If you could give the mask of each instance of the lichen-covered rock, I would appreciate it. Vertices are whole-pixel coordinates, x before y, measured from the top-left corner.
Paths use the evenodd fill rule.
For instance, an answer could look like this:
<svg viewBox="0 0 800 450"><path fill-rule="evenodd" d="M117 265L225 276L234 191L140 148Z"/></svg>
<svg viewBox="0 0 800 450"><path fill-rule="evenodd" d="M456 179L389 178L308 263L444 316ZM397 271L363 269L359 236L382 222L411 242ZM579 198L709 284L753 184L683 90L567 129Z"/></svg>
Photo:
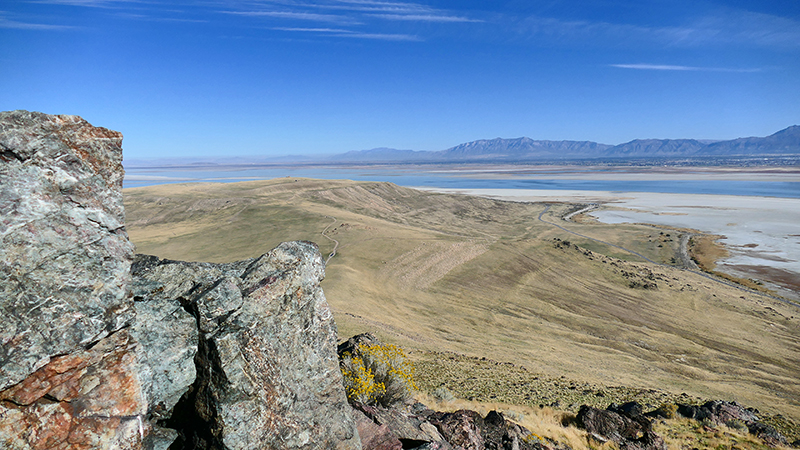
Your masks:
<svg viewBox="0 0 800 450"><path fill-rule="evenodd" d="M451 413L443 412L437 412L430 414L428 418L450 445L456 448L468 450L538 450L552 448L548 445L556 443L550 441L545 445L543 440L525 428L506 419L501 412L491 411L484 417L475 411L465 410L459 410Z"/></svg>
<svg viewBox="0 0 800 450"><path fill-rule="evenodd" d="M763 440L766 444L774 447L781 446L788 446L788 440L779 432L773 427L767 424L760 422L751 422L747 424L750 433Z"/></svg>
<svg viewBox="0 0 800 450"><path fill-rule="evenodd" d="M619 448L623 450L666 450L666 443L661 437L652 431L650 421L645 417L641 415L641 411L633 405L628 409L638 414L630 416L612 405L609 410L601 410L583 404L578 413L576 419L577 423L591 435L602 441L610 440L618 444Z"/></svg>
<svg viewBox="0 0 800 450"><path fill-rule="evenodd" d="M678 413L684 417L694 419L699 421L704 420L708 420L720 425L726 425L733 421L740 421L746 425L750 433L760 438L767 444L772 446L787 445L788 441L784 436L773 427L767 424L760 422L755 410L751 408L746 408L738 403L719 400L715 400L707 402L700 406L694 405L678 405Z"/></svg>
<svg viewBox="0 0 800 450"><path fill-rule="evenodd" d="M0 393L0 449L141 449L143 437L151 431L146 419L147 406L136 370L138 345L124 329L106 338L90 349L55 357L22 382Z"/></svg>
<svg viewBox="0 0 800 450"><path fill-rule="evenodd" d="M0 314L0 391L18 383L49 362L53 356L68 354L96 342L131 322L134 314L132 301L126 295L133 250L125 232L121 188L123 176L120 133L92 126L77 116L56 116L24 111L0 112L0 280Z"/></svg>
<svg viewBox="0 0 800 450"><path fill-rule="evenodd" d="M139 257L136 282L131 284L133 248L125 233L121 190L123 175L120 133L92 126L78 116L54 116L24 111L0 113L0 310L4 316L0 324L0 448L14 450L43 449L97 449L164 450L181 446L202 449L361 449L354 421L343 391L335 350L335 325L319 285L325 268L317 248L311 243L286 243L261 258L225 265L179 263Z"/></svg>
<svg viewBox="0 0 800 450"><path fill-rule="evenodd" d="M700 406L692 405L678 405L678 413L685 417L700 420L708 419L718 424L724 424L729 421L734 420L740 420L746 423L758 421L759 419L753 410L748 409L734 402L730 402L718 400L709 401Z"/></svg>
<svg viewBox="0 0 800 450"><path fill-rule="evenodd" d="M379 425L358 409L353 409L353 412L361 442L363 450L403 450L403 444L391 430L385 425Z"/></svg>
<svg viewBox="0 0 800 450"><path fill-rule="evenodd" d="M4 317L0 324L0 447L7 449L166 449L178 433L154 425L165 417L195 379L193 357L197 348L196 320L175 301L142 301L135 305L128 291L133 250L123 226L121 133L92 126L78 116L54 116L23 111L0 112L0 306Z"/></svg>
<svg viewBox="0 0 800 450"><path fill-rule="evenodd" d="M228 264L188 263L138 255L133 267L132 293L138 301L177 301L194 316L200 329L198 353L195 357L197 377L191 389L181 399L166 424L181 434L177 446L188 449L361 449L354 419L344 393L336 355L336 332L331 313L319 284L324 274L324 264L315 244L305 242L283 243L262 257Z"/></svg>
<svg viewBox="0 0 800 450"><path fill-rule="evenodd" d="M462 448L465 450L481 450L485 448L485 443L480 431L483 419L481 415L475 411L465 410L461 410L450 413L442 412L435 413L428 418L437 428L442 435L449 443L457 448Z"/></svg>
<svg viewBox="0 0 800 450"><path fill-rule="evenodd" d="M136 369L141 380L148 406L147 411L149 420L156 429L152 440L165 440L171 443L177 437L177 433L159 429L154 425L160 421L169 419L175 405L194 382L196 378L194 359L198 345L198 333L196 321L177 300L159 299L150 300L135 299L136 320L130 330L131 336L138 341L144 351L138 353L138 359Z"/></svg>
<svg viewBox="0 0 800 450"><path fill-rule="evenodd" d="M416 443L416 446L431 442L440 443L447 445L447 441L439 432L436 427L429 422L426 417L417 415L410 412L403 408L394 407L372 406L354 402L353 406L356 410L361 412L379 426L386 426L397 439L403 443L406 448L412 443Z"/></svg>

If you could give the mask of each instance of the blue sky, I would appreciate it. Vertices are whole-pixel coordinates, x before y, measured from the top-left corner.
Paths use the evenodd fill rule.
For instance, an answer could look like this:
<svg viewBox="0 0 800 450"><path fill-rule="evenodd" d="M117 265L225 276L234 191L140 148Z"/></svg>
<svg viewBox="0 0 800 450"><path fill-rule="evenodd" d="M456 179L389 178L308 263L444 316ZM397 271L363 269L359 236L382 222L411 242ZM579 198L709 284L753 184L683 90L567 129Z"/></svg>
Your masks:
<svg viewBox="0 0 800 450"><path fill-rule="evenodd" d="M439 150L472 140L497 137L588 140L616 145L637 138L681 138L720 139L766 135L800 122L800 1L618 0L559 1L197 0L168 1L142 0L13 0L0 2L0 110L23 109L84 116L91 123L124 132L125 158L336 153L384 146L403 149Z"/></svg>

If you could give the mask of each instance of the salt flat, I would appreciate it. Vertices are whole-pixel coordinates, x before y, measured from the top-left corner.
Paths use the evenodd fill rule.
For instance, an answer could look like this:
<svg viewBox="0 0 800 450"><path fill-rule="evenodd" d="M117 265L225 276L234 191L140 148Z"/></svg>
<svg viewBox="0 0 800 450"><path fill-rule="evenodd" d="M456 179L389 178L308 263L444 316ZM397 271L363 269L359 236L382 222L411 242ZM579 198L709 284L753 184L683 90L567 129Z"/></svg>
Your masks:
<svg viewBox="0 0 800 450"><path fill-rule="evenodd" d="M443 192L456 193L523 202L559 202L598 203L601 207L589 213L603 223L642 223L690 229L721 236L720 241L729 252L729 256L717 262L718 270L740 277L758 279L788 298L800 299L800 199L727 195L685 194L563 190L483 189L428 189Z"/></svg>

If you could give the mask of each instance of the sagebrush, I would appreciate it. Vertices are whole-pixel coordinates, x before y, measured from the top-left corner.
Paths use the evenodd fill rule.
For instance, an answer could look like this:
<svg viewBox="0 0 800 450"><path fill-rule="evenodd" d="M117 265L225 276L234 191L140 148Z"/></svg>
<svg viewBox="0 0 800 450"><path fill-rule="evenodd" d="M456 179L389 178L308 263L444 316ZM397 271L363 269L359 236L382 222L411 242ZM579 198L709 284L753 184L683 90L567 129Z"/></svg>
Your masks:
<svg viewBox="0 0 800 450"><path fill-rule="evenodd" d="M373 405L387 406L408 400L417 389L413 379L414 367L403 350L391 344L360 344L355 351L342 354L340 361L340 366L343 376L345 390L349 401Z"/></svg>

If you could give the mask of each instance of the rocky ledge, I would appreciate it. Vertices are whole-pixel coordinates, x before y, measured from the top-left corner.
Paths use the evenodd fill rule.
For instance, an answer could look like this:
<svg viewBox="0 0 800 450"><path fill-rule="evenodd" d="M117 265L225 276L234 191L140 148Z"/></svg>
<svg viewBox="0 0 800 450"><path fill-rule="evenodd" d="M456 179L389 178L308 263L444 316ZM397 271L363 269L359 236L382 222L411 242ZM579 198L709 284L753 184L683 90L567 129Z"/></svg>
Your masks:
<svg viewBox="0 0 800 450"><path fill-rule="evenodd" d="M336 329L319 283L324 275L324 265L316 245L306 242L285 243L259 258L228 264L185 263L135 255L124 228L122 191L122 134L93 126L77 116L54 116L26 111L0 112L0 307L5 318L0 322L0 449L361 449L356 425L344 393L336 355Z"/></svg>

